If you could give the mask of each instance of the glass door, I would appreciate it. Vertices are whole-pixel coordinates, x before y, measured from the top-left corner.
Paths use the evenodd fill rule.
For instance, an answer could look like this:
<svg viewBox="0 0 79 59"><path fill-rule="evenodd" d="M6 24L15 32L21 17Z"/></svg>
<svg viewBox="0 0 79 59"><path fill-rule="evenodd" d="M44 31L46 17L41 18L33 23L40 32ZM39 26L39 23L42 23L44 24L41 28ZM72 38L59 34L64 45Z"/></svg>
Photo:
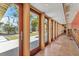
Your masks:
<svg viewBox="0 0 79 59"><path fill-rule="evenodd" d="M51 20L51 39L53 42L53 20Z"/></svg>
<svg viewBox="0 0 79 59"><path fill-rule="evenodd" d="M45 18L44 23L44 31L45 43L47 46L48 42L48 20L49 19Z"/></svg>
<svg viewBox="0 0 79 59"><path fill-rule="evenodd" d="M39 50L39 15L36 13L31 11L30 14L30 49L31 53L29 54L33 55L36 54Z"/></svg>
<svg viewBox="0 0 79 59"><path fill-rule="evenodd" d="M16 4L10 3L12 4L0 4L0 15L3 17L0 17L0 56L19 56L19 23L20 25L19 20L19 6Z"/></svg>

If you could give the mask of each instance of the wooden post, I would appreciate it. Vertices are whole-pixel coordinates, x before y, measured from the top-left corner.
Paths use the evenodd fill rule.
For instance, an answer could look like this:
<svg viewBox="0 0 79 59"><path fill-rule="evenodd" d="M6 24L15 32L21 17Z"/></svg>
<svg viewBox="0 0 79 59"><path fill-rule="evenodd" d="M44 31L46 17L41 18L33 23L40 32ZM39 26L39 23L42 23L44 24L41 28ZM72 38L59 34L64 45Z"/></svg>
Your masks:
<svg viewBox="0 0 79 59"><path fill-rule="evenodd" d="M55 38L57 38L57 22L55 22Z"/></svg>
<svg viewBox="0 0 79 59"><path fill-rule="evenodd" d="M51 37L52 39L51 35L51 31L52 33L51 28L51 22L52 24L51 19L50 17L48 20L49 27L48 25L49 29L48 27L48 34L49 32L48 37L48 43L51 43Z"/></svg>
<svg viewBox="0 0 79 59"><path fill-rule="evenodd" d="M41 31L41 41L40 39L41 43L40 41L41 45L40 44L42 50L43 49L45 48L45 42L44 31L44 24L45 14L43 12L41 15L41 29L40 27Z"/></svg>
<svg viewBox="0 0 79 59"><path fill-rule="evenodd" d="M56 33L57 38L58 36L58 24L57 22L56 28L57 32Z"/></svg>
<svg viewBox="0 0 79 59"><path fill-rule="evenodd" d="M23 56L29 56L30 54L30 4L28 3L24 4L23 5L23 15L24 27L23 25L24 29L24 34L23 47Z"/></svg>
<svg viewBox="0 0 79 59"><path fill-rule="evenodd" d="M57 33L59 37L59 22L57 26L58 26L58 32Z"/></svg>
<svg viewBox="0 0 79 59"><path fill-rule="evenodd" d="M53 40L55 40L55 21L53 21Z"/></svg>
<svg viewBox="0 0 79 59"><path fill-rule="evenodd" d="M53 41L53 20L51 20L51 24L52 28L51 29L52 33L51 31L52 35L51 33L52 40L50 41Z"/></svg>
<svg viewBox="0 0 79 59"><path fill-rule="evenodd" d="M19 7L19 35L20 33L19 38L19 56L23 56L23 4L17 4ZM22 37L21 35L22 32Z"/></svg>
<svg viewBox="0 0 79 59"><path fill-rule="evenodd" d="M56 21L54 24L54 37L56 40Z"/></svg>

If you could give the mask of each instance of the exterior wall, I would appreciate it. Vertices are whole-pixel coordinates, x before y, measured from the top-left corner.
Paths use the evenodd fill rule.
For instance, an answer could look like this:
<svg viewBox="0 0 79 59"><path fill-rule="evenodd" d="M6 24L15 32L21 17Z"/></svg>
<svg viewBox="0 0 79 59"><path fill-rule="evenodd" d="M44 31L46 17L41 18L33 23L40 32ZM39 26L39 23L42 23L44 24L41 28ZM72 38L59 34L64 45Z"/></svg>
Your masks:
<svg viewBox="0 0 79 59"><path fill-rule="evenodd" d="M79 45L79 13L78 11L72 23L71 24L71 28L73 29L72 32L74 37L77 44Z"/></svg>

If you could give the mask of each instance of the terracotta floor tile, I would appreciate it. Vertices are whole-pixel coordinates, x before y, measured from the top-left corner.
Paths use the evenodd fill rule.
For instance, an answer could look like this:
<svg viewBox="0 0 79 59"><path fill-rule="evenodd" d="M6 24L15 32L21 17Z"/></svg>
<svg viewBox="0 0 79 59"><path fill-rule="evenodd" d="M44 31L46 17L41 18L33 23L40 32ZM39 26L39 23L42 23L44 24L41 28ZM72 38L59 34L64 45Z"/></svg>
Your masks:
<svg viewBox="0 0 79 59"><path fill-rule="evenodd" d="M42 50L35 55L37 56L79 56L79 49L76 44L74 40L70 40L66 35L63 35L61 36L56 40L49 45L43 50Z"/></svg>

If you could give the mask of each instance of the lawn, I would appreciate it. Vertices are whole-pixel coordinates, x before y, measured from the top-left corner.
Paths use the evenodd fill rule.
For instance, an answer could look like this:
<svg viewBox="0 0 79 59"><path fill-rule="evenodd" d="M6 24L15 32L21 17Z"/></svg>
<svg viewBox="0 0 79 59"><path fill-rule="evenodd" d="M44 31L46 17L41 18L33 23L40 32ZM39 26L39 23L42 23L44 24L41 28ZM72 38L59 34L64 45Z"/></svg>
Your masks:
<svg viewBox="0 0 79 59"><path fill-rule="evenodd" d="M19 39L19 36L17 35L12 35L8 36L6 36L4 37L8 40L14 40Z"/></svg>
<svg viewBox="0 0 79 59"><path fill-rule="evenodd" d="M30 35L33 36L38 35L38 32L31 32Z"/></svg>

